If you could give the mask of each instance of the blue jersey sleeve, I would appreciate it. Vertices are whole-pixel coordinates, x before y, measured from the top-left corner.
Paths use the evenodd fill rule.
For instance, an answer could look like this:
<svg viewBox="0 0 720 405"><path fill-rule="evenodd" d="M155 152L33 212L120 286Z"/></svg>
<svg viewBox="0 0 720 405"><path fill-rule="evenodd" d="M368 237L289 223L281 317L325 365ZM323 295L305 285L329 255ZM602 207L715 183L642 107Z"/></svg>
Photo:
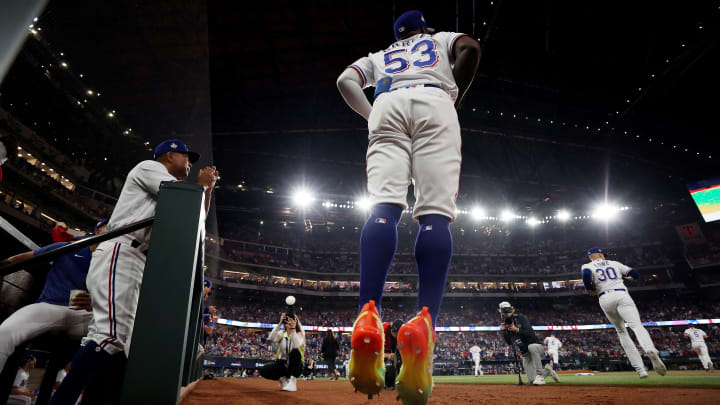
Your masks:
<svg viewBox="0 0 720 405"><path fill-rule="evenodd" d="M595 286L594 284L592 272L590 269L584 268L582 271L582 279L586 290L595 290Z"/></svg>
<svg viewBox="0 0 720 405"><path fill-rule="evenodd" d="M70 244L70 242L58 242L40 248L36 250L34 250L34 254L35 256L61 247Z"/></svg>

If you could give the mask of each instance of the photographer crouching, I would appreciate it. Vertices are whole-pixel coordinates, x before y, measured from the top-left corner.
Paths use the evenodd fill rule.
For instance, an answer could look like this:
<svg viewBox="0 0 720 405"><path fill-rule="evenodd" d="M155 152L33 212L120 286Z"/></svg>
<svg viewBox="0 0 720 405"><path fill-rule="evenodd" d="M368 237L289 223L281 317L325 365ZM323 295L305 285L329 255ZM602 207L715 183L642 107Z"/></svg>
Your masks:
<svg viewBox="0 0 720 405"><path fill-rule="evenodd" d="M274 344L278 345L275 361L264 366L259 369L259 374L266 379L275 380L280 382L281 390L286 391L297 391L297 378L301 375L304 361L304 356L305 334L297 317L292 310L288 313L282 315L280 321L273 329L269 336L269 340Z"/></svg>
<svg viewBox="0 0 720 405"><path fill-rule="evenodd" d="M557 382L559 382L558 376L552 368L551 362L544 369L542 366L541 357L544 353L543 345L538 340L528 319L525 315L515 313L515 309L507 302L501 302L499 305L499 310L502 322L500 327L504 340L511 346L516 344L521 353L522 357L523 367L528 379L528 382L534 385L545 385L545 377L550 376Z"/></svg>

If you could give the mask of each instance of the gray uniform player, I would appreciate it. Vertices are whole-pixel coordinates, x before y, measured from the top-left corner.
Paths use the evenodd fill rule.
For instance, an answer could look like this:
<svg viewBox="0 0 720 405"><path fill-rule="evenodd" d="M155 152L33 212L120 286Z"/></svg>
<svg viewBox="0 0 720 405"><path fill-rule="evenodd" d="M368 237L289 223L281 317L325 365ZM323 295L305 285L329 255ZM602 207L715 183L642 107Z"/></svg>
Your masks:
<svg viewBox="0 0 720 405"><path fill-rule="evenodd" d="M664 376L667 370L656 349L649 334L642 324L636 305L628 293L622 279L634 280L639 278L639 272L617 261L606 260L602 250L598 248L590 248L587 253L591 261L582 266L582 277L585 287L589 294L598 296L600 306L606 316L616 329L620 342L631 364L641 378L646 378L648 375L641 357L625 326L626 321L634 332L640 345L645 353L650 359L656 372Z"/></svg>

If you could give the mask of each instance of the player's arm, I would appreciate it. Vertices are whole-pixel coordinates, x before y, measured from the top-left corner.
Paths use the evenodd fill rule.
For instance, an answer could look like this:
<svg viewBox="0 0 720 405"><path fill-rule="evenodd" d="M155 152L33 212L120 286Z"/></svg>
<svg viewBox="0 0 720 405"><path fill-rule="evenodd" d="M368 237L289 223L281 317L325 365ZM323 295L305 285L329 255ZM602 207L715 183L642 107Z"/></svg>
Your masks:
<svg viewBox="0 0 720 405"><path fill-rule="evenodd" d="M622 273L624 274L624 279L630 281L634 281L639 279L640 275L638 271L622 264L620 264Z"/></svg>
<svg viewBox="0 0 720 405"><path fill-rule="evenodd" d="M28 259L35 256L58 248L70 244L67 242L58 242L40 248L33 251L25 252L8 258L2 261L2 264L12 263Z"/></svg>
<svg viewBox="0 0 720 405"><path fill-rule="evenodd" d="M35 255L34 251L30 251L28 252L27 252L12 256L2 261L2 264L7 264L16 262L28 259L34 256Z"/></svg>
<svg viewBox="0 0 720 405"><path fill-rule="evenodd" d="M474 78L480 60L481 54L480 44L474 39L469 36L465 35L456 40L452 50L455 62L453 69L453 76L458 87L458 96L455 102L455 108L459 106L466 92L470 86Z"/></svg>
<svg viewBox="0 0 720 405"><path fill-rule="evenodd" d="M354 68L347 67L341 74L336 82L339 91L348 106L367 120L372 109L372 106L363 92L363 77L361 77L361 73Z"/></svg>
<svg viewBox="0 0 720 405"><path fill-rule="evenodd" d="M582 277L583 283L587 293L592 296L597 295L597 293L594 282L593 277L592 270L585 268L582 271Z"/></svg>
<svg viewBox="0 0 720 405"><path fill-rule="evenodd" d="M543 342L544 345L547 345L548 343L549 338L547 337L546 337Z"/></svg>

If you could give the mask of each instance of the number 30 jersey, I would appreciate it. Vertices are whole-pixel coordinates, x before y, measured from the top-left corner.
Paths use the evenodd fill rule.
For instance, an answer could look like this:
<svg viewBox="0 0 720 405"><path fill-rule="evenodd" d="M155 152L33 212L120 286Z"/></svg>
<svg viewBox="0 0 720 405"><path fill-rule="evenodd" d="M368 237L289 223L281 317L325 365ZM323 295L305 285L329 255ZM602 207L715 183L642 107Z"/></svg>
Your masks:
<svg viewBox="0 0 720 405"><path fill-rule="evenodd" d="M457 39L467 34L447 32L440 32L432 35L424 34L418 34L396 42L386 49L382 51L371 53L366 57L361 58L347 68L355 69L361 77L363 88L374 86L382 79L386 77L393 78L389 91L404 87L423 84L430 84L439 86L449 94L455 102L458 90L452 71L454 63L453 52L453 47Z"/></svg>
<svg viewBox="0 0 720 405"><path fill-rule="evenodd" d="M605 291L617 289L627 289L622 279L633 269L621 263L616 261L597 259L582 266L581 273L586 269L590 270L593 276L593 280L597 294Z"/></svg>

